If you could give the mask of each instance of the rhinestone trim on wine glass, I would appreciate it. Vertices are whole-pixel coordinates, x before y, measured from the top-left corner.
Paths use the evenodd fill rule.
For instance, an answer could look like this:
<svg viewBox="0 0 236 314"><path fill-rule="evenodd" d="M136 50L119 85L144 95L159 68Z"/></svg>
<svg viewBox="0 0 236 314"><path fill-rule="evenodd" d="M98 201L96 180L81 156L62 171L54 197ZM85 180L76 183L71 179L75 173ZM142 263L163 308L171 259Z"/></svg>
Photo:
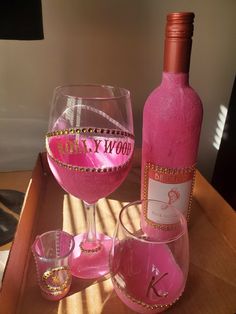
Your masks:
<svg viewBox="0 0 236 314"><path fill-rule="evenodd" d="M66 169L67 169L80 172L93 172L100 173L115 172L127 167L128 166L130 165L132 158L132 154L130 159L125 163L119 166L106 168L96 168L82 167L76 166L69 164L64 163L57 159L52 156L48 153L49 158L50 158L56 163L60 166Z"/></svg>
<svg viewBox="0 0 236 314"><path fill-rule="evenodd" d="M120 291L125 294L125 295L128 299L134 303L135 303L142 306L143 307L149 310L165 310L172 306L175 303L179 300L182 295L183 291L181 293L179 297L177 298L172 302L168 304L157 304L151 305L144 302L135 298L125 291L124 290L117 281L114 276L112 276L112 280L113 282Z"/></svg>
<svg viewBox="0 0 236 314"><path fill-rule="evenodd" d="M131 133L115 129L99 128L94 128L91 127L87 128L74 128L59 130L48 132L46 135L47 138L51 137L58 136L73 134L88 134L86 133L95 134L100 134L105 135L103 134L111 135L115 135L128 137L134 139L134 135Z"/></svg>
<svg viewBox="0 0 236 314"><path fill-rule="evenodd" d="M81 251L81 252L89 254L92 253L96 253L100 251L102 247L101 245L97 245L99 246L93 249L84 249L83 247L83 243L81 242L79 246Z"/></svg>
<svg viewBox="0 0 236 314"><path fill-rule="evenodd" d="M114 129L98 128L94 128L90 127L88 128L73 128L61 130L50 132L46 134L46 147L48 146L47 142L47 138L73 134L88 134L86 133L93 134L102 135L107 134L120 136L124 136L129 138L134 139L134 135L128 132L123 131ZM132 159L133 153L131 155L129 160L123 164L119 166L114 167L102 168L98 168L82 167L73 165L66 163L63 162L53 156L52 155L49 150L47 150L48 156L56 163L63 168L75 171L84 172L90 172L103 173L120 171L122 169L127 167L130 163Z"/></svg>

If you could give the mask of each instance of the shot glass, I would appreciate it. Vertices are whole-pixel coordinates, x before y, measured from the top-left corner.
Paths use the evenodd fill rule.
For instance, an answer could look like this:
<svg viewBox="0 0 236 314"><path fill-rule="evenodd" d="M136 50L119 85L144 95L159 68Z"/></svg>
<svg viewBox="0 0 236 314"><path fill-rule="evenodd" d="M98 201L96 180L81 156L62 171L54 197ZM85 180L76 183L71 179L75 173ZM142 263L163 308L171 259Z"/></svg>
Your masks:
<svg viewBox="0 0 236 314"><path fill-rule="evenodd" d="M73 250L75 245L73 236L63 231L59 230L50 231L37 236L32 246L32 251L35 261L37 274L37 278L40 289L43 296L44 297L50 300L56 301L61 299L66 296L71 286L72 278L70 267L70 262L71 254Z"/></svg>

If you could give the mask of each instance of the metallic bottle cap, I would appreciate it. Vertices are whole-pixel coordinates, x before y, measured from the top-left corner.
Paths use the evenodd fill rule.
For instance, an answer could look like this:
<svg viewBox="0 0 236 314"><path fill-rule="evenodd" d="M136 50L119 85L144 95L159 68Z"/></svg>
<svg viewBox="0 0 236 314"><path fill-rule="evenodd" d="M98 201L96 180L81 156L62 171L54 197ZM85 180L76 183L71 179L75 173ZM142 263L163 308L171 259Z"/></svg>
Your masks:
<svg viewBox="0 0 236 314"><path fill-rule="evenodd" d="M181 12L177 13L172 13L167 15L166 31L165 35L165 42L164 65L164 72L181 73L188 73L189 69L191 50L192 43L193 27L194 13L188 12Z"/></svg>

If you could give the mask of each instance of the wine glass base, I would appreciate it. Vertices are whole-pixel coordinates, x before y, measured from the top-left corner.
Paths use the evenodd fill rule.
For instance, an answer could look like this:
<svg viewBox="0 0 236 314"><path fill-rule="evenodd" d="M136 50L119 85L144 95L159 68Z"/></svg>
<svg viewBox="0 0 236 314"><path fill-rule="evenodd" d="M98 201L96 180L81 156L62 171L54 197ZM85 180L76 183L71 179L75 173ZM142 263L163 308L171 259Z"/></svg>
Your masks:
<svg viewBox="0 0 236 314"><path fill-rule="evenodd" d="M99 245L98 249L84 250L83 247L83 242L86 237L85 233L74 236L75 246L72 256L71 268L72 275L79 278L88 279L94 279L105 276L109 271L109 254L111 247L112 243L112 239L108 236L104 234L97 234L97 238L99 241Z"/></svg>

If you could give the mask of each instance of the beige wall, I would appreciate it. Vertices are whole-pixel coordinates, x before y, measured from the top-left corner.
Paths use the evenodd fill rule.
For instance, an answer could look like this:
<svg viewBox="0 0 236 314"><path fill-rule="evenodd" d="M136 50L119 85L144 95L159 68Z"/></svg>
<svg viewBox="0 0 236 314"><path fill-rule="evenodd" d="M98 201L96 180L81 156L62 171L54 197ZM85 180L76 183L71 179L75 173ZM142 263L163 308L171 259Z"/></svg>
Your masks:
<svg viewBox="0 0 236 314"><path fill-rule="evenodd" d="M233 82L235 70L235 37L235 20L236 4L235 0L191 0L167 0L163 1L153 0L42 0L45 38L41 41L12 41L0 40L0 170L29 169L33 167L38 152L44 149L44 134L47 128L49 105L53 89L56 85L75 83L99 83L119 85L130 89L132 93L135 128L137 146L141 147L141 129L143 105L148 94L161 80L163 49L163 38L166 13L176 11L194 11L196 15L191 67L191 82L202 98L204 105L204 115L199 154L199 168L209 179L213 170L217 150L212 146L220 104L227 106Z"/></svg>

